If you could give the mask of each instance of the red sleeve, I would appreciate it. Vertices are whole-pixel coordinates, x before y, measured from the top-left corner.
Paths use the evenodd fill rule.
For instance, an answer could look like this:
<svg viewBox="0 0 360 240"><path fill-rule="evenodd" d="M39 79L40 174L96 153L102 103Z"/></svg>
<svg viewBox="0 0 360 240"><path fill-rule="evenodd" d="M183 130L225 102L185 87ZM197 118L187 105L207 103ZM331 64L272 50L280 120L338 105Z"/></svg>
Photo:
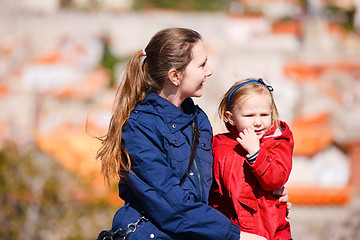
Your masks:
<svg viewBox="0 0 360 240"><path fill-rule="evenodd" d="M260 185L263 190L269 191L273 191L282 188L288 180L292 167L292 156L294 143L293 138L291 131L287 127L286 134L287 135L274 138L265 139L263 143L261 144L259 153L254 164L249 165L253 173Z"/></svg>

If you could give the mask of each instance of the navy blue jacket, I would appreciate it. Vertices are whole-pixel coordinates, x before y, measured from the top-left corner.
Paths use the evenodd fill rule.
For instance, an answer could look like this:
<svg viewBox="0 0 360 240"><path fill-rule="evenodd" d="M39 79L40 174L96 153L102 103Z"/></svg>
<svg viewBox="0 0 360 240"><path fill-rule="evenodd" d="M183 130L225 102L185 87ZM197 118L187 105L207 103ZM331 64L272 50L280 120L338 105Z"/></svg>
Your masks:
<svg viewBox="0 0 360 240"><path fill-rule="evenodd" d="M212 128L206 115L197 105L195 106L191 98L186 99L182 105L184 112L168 101L154 93L150 92L133 110L127 123L123 128L122 139L132 161L131 172L127 174L127 183L119 183L119 195L125 202L124 206L118 210L113 219L113 231L120 227L124 229L128 224L136 221L142 213L149 221L141 223L134 232L130 235L129 239L192 239L199 240L212 239L216 240L227 239L239 239L240 229L226 217L216 210L208 205L208 197L212 181L213 162L212 147ZM188 167L191 148L192 122L196 112L200 131L199 144L193 166L189 175L182 186L179 185L181 177L185 174Z"/></svg>

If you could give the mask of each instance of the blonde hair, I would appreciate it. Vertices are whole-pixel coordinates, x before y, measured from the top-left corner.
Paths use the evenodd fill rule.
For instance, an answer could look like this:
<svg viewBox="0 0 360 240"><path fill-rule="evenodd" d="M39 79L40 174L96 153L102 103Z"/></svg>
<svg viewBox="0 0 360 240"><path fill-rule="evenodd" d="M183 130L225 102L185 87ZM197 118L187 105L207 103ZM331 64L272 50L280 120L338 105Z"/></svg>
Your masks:
<svg viewBox="0 0 360 240"><path fill-rule="evenodd" d="M109 124L108 133L103 137L98 139L102 140L102 145L97 154L96 159L101 161L101 172L109 185L112 178L117 178L121 181L125 180L126 172L130 171L131 165L131 160L128 153L122 143L122 130L128 119L132 111L139 102L144 99L147 93L151 91L158 93L163 87L165 82L168 78L167 76L169 69L174 68L182 74L192 59L192 49L195 44L201 40L201 35L194 30L183 28L168 28L160 31L153 36L145 49L137 52L130 59L124 70L125 74L119 86L114 103L113 110L113 114Z"/></svg>
<svg viewBox="0 0 360 240"><path fill-rule="evenodd" d="M233 127L228 121L226 117L226 111L232 111L236 104L247 99L249 96L256 95L265 94L269 94L271 99L271 124L273 127L274 123L277 127L279 124L279 115L273 96L272 92L272 87L265 84L261 79L250 78L242 80L235 83L224 95L219 105L218 112L220 118L225 124L229 132Z"/></svg>

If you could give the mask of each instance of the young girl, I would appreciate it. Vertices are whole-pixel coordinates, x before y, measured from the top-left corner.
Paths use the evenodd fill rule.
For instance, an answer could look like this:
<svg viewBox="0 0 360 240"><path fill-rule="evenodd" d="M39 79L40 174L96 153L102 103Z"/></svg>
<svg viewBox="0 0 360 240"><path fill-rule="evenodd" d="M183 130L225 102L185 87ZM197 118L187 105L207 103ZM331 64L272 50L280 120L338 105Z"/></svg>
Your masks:
<svg viewBox="0 0 360 240"><path fill-rule="evenodd" d="M290 225L286 220L286 203L282 203L272 194L274 190L282 188L287 181L292 167L293 137L288 125L284 122L279 120L278 113L272 94L273 88L265 84L262 79L247 79L235 83L224 96L219 107L219 115L223 120L229 132L215 136L213 141L214 165L214 182L210 200L212 205L227 216L245 232L253 233L264 237L269 240L282 239L291 239Z"/></svg>

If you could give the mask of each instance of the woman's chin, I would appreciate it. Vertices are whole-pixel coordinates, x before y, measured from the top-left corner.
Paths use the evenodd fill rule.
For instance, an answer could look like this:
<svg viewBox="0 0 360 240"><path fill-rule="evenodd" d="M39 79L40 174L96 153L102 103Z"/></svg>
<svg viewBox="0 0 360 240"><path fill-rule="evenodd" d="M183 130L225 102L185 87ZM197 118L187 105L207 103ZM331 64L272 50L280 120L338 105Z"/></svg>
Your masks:
<svg viewBox="0 0 360 240"><path fill-rule="evenodd" d="M193 94L193 97L199 98L200 96L201 98L203 94L202 90L198 91Z"/></svg>

